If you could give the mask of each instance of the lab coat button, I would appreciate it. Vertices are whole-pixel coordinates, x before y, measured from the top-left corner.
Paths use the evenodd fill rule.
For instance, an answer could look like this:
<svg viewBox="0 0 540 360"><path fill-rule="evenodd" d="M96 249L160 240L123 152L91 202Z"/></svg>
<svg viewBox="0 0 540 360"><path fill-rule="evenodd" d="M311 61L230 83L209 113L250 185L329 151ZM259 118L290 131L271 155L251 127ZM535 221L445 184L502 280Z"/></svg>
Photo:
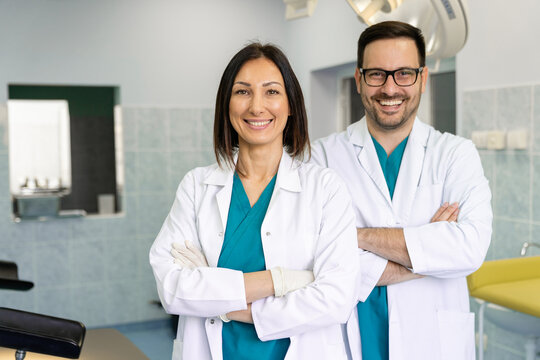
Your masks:
<svg viewBox="0 0 540 360"><path fill-rule="evenodd" d="M223 236L223 232L219 232L218 235L218 236L222 237L220 236Z"/></svg>
<svg viewBox="0 0 540 360"><path fill-rule="evenodd" d="M214 318L213 320L212 318L210 321L210 324L214 324L215 322Z"/></svg>
<svg viewBox="0 0 540 360"><path fill-rule="evenodd" d="M266 232L266 236L270 236L272 234L270 232Z"/></svg>

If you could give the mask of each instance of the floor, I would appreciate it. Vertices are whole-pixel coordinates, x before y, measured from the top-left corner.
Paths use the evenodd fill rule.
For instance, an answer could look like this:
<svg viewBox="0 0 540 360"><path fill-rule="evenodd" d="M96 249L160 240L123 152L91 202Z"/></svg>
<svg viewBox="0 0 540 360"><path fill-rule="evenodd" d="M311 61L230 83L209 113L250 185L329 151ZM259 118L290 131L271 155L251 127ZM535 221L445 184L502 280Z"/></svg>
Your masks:
<svg viewBox="0 0 540 360"><path fill-rule="evenodd" d="M172 320L159 320L155 321L115 326L114 327L133 342L150 360L166 360L171 359L172 353L173 343L176 333L176 326Z"/></svg>

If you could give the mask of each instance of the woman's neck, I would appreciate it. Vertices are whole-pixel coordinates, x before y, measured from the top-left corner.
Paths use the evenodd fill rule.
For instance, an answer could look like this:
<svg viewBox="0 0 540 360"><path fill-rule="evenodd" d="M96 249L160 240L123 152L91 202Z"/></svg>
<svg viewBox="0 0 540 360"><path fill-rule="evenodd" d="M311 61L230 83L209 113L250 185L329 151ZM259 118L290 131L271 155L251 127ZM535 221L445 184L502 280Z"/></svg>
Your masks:
<svg viewBox="0 0 540 360"><path fill-rule="evenodd" d="M283 150L282 146L255 146L247 144L240 144L236 169L241 179L244 179L256 182L266 182L277 173Z"/></svg>

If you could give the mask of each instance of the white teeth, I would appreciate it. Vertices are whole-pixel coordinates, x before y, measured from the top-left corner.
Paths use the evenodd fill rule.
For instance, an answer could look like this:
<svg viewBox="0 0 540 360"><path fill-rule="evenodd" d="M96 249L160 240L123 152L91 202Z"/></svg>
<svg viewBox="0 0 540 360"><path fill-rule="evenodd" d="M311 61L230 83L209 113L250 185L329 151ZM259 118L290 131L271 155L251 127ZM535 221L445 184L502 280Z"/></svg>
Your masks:
<svg viewBox="0 0 540 360"><path fill-rule="evenodd" d="M249 124L253 126L259 126L261 127L266 125L270 123L269 119L268 121L248 121Z"/></svg>
<svg viewBox="0 0 540 360"><path fill-rule="evenodd" d="M404 101L402 100L380 100L380 104L384 106L392 106L399 105Z"/></svg>

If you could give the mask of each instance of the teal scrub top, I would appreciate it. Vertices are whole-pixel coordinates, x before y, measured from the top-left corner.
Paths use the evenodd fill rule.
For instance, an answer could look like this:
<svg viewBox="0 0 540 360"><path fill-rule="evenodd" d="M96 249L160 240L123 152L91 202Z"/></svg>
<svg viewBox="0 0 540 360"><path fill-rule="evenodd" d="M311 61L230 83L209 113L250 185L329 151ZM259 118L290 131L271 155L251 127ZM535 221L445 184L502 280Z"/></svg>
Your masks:
<svg viewBox="0 0 540 360"><path fill-rule="evenodd" d="M257 202L251 207L248 198L238 174L234 173L233 187L229 212L224 241L217 266L241 271L245 273L266 270L265 260L262 246L261 227L275 186L276 178L275 175L260 196ZM290 343L290 338L262 342L258 338L253 324L232 321L223 324L222 337L223 360L235 360L252 359L271 360L284 359Z"/></svg>
<svg viewBox="0 0 540 360"><path fill-rule="evenodd" d="M389 354L388 306L387 299L387 290L386 286L376 286L367 298L365 302L358 302L357 307L361 338L362 360L389 360ZM389 156L381 145L372 137L378 157L389 191L392 199L404 151L407 143L408 137L403 140Z"/></svg>

